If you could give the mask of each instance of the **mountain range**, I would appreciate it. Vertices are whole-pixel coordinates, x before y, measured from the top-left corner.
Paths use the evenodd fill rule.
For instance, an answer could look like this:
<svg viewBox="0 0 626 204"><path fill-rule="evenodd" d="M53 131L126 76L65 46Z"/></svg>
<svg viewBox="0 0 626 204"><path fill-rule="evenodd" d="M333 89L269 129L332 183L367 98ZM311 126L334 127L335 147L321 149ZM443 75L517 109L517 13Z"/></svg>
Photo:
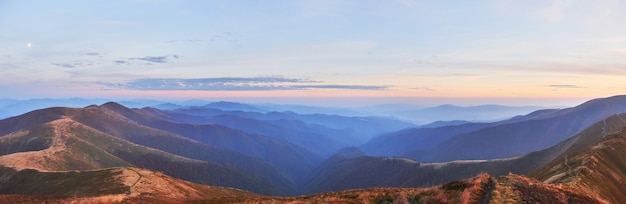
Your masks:
<svg viewBox="0 0 626 204"><path fill-rule="evenodd" d="M238 202L377 202L381 201L432 202L457 202L500 203L505 202L618 203L625 200L626 158L626 102L626 95L592 100L572 108L540 110L496 122L453 122L422 126L391 118L269 111L239 104L221 103L202 106L166 105L170 108L131 108L112 102L80 108L55 107L36 110L0 121L0 195L0 200L23 201L51 200L57 202L80 200L87 202ZM166 186L173 190L157 191L155 185Z"/></svg>

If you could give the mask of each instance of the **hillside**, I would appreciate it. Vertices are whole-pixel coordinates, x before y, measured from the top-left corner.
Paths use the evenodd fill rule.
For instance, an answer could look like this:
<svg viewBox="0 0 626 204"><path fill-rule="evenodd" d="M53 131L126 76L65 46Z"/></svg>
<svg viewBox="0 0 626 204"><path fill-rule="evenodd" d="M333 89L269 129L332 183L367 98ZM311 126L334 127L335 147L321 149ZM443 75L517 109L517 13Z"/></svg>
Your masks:
<svg viewBox="0 0 626 204"><path fill-rule="evenodd" d="M434 128L414 128L386 134L375 138L362 147L364 151L376 156L395 156L404 157L423 162L444 162L456 160L485 160L520 156L534 151L538 151L557 144L569 138L593 124L611 115L626 112L626 96L615 96L591 100L575 107L558 110L544 110L502 121L484 124L474 124L468 123L463 125ZM476 129L466 127L476 126Z"/></svg>
<svg viewBox="0 0 626 204"><path fill-rule="evenodd" d="M0 166L0 171L3 176L0 180L0 195L0 200L8 202L23 202L44 201L48 203L66 203L71 202L94 203L151 203L155 202L164 203L178 203L195 199L208 199L226 197L255 197L256 195L245 191L229 188L205 186L172 178L164 174L144 169L134 168L112 168L89 171L40 172L36 170L28 169L18 171Z"/></svg>
<svg viewBox="0 0 626 204"><path fill-rule="evenodd" d="M256 134L283 140L297 145L323 158L329 157L341 148L359 145L369 138L380 133L397 130L415 125L397 120L375 117L349 117L337 115L313 114L300 114L293 112L272 112L264 113L239 110L224 110L205 107L190 107L173 110L161 110L153 108L133 109L134 112L180 123L201 125L210 124L224 126L251 134ZM159 128L162 125L152 126Z"/></svg>
<svg viewBox="0 0 626 204"><path fill-rule="evenodd" d="M486 172L493 176L505 176L510 172L523 175L528 175L540 169L545 169L547 164L564 164L565 158L569 159L567 164L573 168L571 154L587 149L598 149L599 143L611 133L619 132L622 128L626 127L626 113L609 117L596 123L565 141L546 149L530 153L519 157L493 160L472 160L435 163L423 163L401 158L376 157L359 155L347 157L348 156L337 155L323 163L308 177L309 181L305 187L305 192L312 193L372 187L424 187L467 178L482 172ZM596 182L605 180L610 183L622 180L626 172L618 172L611 171L602 173L604 178L596 177ZM544 174L539 178L544 180L556 175L563 176L568 168L562 166L553 171ZM600 156L600 160L612 159L621 154L626 148L615 146L613 150L618 152ZM611 169L624 169L620 163L610 164ZM620 186L602 190L609 192L613 191L622 192ZM599 152L592 154L598 156ZM618 179L612 180L616 175Z"/></svg>
<svg viewBox="0 0 626 204"><path fill-rule="evenodd" d="M57 171L88 170L113 167L134 166L156 170L164 172L172 176L205 184L243 188L264 193L273 194L281 192L272 181L260 176L255 172L247 172L229 165L225 165L214 162L190 159L155 149L135 144L99 131L69 119L61 119L5 136L0 137L0 146L21 146L29 141L31 136L42 133L50 133L44 136L52 139L48 147L37 151L16 148L14 153L0 156L0 165L17 169L36 169L42 171Z"/></svg>
<svg viewBox="0 0 626 204"><path fill-rule="evenodd" d="M295 197L240 197L196 200L197 203L495 203L585 203L594 204L607 202L578 189L568 186L544 184L539 181L521 176L511 174L497 179L486 174L482 174L473 178L455 181L438 186L427 188L373 188L333 192Z"/></svg>
<svg viewBox="0 0 626 204"><path fill-rule="evenodd" d="M289 142L275 138L256 134L250 134L242 131L219 125L213 124L190 124L177 122L154 116L154 110L148 109L130 109L115 103L105 103L102 107L110 110L141 125L169 132L209 145L259 158L276 168L282 174L295 183L299 182L299 179L310 172L322 159L318 156L308 151L304 148Z"/></svg>
<svg viewBox="0 0 626 204"><path fill-rule="evenodd" d="M593 193L598 194L614 203L626 200L626 195L622 192L626 192L626 159L626 123L626 114L621 114L610 117L603 121L602 134L582 134L575 138L578 142L553 161L530 175L548 183L552 183L565 184L587 190Z"/></svg>
<svg viewBox="0 0 626 204"><path fill-rule="evenodd" d="M54 108L38 110L19 116L0 121L0 127L6 127L0 131L12 137L2 136L1 140L11 154L3 155L0 159L5 165L12 166L24 163L25 167L38 168L45 170L81 170L130 165L162 171L172 176L205 184L235 187L270 195L283 195L292 194L293 182L288 179L274 167L259 158L230 150L219 148L172 133L144 126L117 113L103 106L91 106L83 109L65 108ZM65 129L52 136L38 136L36 140L27 139L33 135L23 134L30 131L29 127L52 134L54 129ZM210 171L219 177L207 176ZM13 151L12 148L21 148L21 152ZM55 137L60 142L53 143ZM157 150L147 152L143 149ZM28 141L39 141L32 144ZM109 164L112 160L118 163ZM24 155L32 155L25 159ZM107 165L99 164L104 161ZM184 158L183 160L171 158ZM41 150L27 152L29 150Z"/></svg>
<svg viewBox="0 0 626 204"><path fill-rule="evenodd" d="M626 96L616 96L612 97L591 100L575 107L562 110L541 118L506 124L491 127L460 135L441 144L434 148L429 153L432 160L443 161L447 161L463 159L491 159L512 157L547 148L560 142L587 128L591 125L611 115L626 112ZM417 160L417 155L408 156Z"/></svg>
<svg viewBox="0 0 626 204"><path fill-rule="evenodd" d="M185 202L190 203L532 203L536 202L549 203L607 203L580 189L559 185L545 184L535 180L516 175L510 175L497 178L482 174L470 179L460 180L429 188L373 188L332 192L295 197L275 197L261 196L235 189L200 185L172 178L160 173L138 168L115 168L92 171L72 172L39 172L35 170L28 170L16 171L9 168L0 167L0 171L6 176L0 182L0 200L13 203L25 202L70 203L177 203ZM47 181L41 185L41 180Z"/></svg>

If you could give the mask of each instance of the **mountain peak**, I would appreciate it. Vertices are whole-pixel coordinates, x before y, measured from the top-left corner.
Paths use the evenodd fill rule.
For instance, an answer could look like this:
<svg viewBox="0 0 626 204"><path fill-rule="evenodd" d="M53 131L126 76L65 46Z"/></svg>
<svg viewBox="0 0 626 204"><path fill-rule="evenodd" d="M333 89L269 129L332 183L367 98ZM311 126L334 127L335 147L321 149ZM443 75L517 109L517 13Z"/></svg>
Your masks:
<svg viewBox="0 0 626 204"><path fill-rule="evenodd" d="M100 107L106 108L115 111L125 111L130 110L130 109L118 103L114 102L109 102L102 104Z"/></svg>

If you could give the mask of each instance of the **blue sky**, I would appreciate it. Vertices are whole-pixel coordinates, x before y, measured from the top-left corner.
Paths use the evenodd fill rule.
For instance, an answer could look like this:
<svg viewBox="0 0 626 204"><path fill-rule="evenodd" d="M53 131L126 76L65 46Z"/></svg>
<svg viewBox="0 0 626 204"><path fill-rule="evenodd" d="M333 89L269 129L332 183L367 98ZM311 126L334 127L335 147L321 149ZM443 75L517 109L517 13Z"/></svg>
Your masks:
<svg viewBox="0 0 626 204"><path fill-rule="evenodd" d="M421 0L353 1L198 1L142 0L114 1L18 1L0 0L0 95L7 98L70 97L225 98L380 97L384 98L474 98L484 98L485 104L494 99L520 100L590 98L621 94L626 91L626 19L626 2L613 0L601 1L568 0L430 1Z"/></svg>

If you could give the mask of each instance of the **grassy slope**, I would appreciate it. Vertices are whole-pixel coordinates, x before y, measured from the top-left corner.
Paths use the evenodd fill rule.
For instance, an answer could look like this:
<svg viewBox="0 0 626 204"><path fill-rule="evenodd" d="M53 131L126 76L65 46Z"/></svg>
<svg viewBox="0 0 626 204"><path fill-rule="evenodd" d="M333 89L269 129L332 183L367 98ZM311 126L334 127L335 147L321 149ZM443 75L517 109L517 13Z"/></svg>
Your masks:
<svg viewBox="0 0 626 204"><path fill-rule="evenodd" d="M69 172L41 172L30 169L18 171L2 167L2 176L11 177L0 184L0 194L16 194L39 195L76 196L86 197L113 194L121 194L126 192L129 188L118 181L113 179L121 173L119 172L108 170L89 171L79 172L75 171Z"/></svg>
<svg viewBox="0 0 626 204"><path fill-rule="evenodd" d="M180 203L190 199L232 197L258 197L254 194L243 190L201 185L172 178L160 173L144 169L130 168L115 168L90 171L50 172L41 172L30 169L18 171L13 169L0 166L0 201L6 202L39 203L133 203Z"/></svg>
<svg viewBox="0 0 626 204"><path fill-rule="evenodd" d="M626 200L626 195L622 192L626 192L626 175L626 149L626 128L618 129L616 127L622 127L626 126L626 114L620 114L606 119L607 126L602 128L606 134L583 134L576 138L581 145L576 145L547 165L532 174L532 176L544 181L551 183L562 183L588 190L592 193L598 194L610 201L615 203Z"/></svg>
<svg viewBox="0 0 626 204"><path fill-rule="evenodd" d="M291 183L271 166L255 158L234 152L213 147L164 131L143 126L98 106L92 106L84 109L64 108L51 108L31 112L21 116L0 121L1 132L6 134L0 138L0 147L7 147L5 151L1 151L5 158L5 165L10 166L17 164L36 164L35 168L52 171L81 170L125 166L133 165L162 171L179 178L191 180L201 183L241 188L269 195L282 195L291 194ZM179 158L189 157L203 161Z"/></svg>
<svg viewBox="0 0 626 204"><path fill-rule="evenodd" d="M282 174L272 166L258 158L241 153L226 149L218 148L212 145L206 144L166 131L153 128L139 124L108 108L111 104L105 104L105 106L96 106L82 109L70 116L75 120L88 126L104 133L125 139L137 144L157 149L173 154L204 161L225 164L246 171L247 177L257 177L253 180L258 183L265 183L266 187L262 188L258 187L253 189L245 188L255 192L270 195L288 195L293 194L292 190L294 184Z"/></svg>
<svg viewBox="0 0 626 204"><path fill-rule="evenodd" d="M481 174L473 178L450 182L443 185L427 188L376 188L340 191L295 197L230 197L214 199L195 200L191 203L537 203L600 203L601 201L592 196L588 196L584 192L572 187L548 184L544 184L537 180L511 174L497 179L485 174Z"/></svg>

